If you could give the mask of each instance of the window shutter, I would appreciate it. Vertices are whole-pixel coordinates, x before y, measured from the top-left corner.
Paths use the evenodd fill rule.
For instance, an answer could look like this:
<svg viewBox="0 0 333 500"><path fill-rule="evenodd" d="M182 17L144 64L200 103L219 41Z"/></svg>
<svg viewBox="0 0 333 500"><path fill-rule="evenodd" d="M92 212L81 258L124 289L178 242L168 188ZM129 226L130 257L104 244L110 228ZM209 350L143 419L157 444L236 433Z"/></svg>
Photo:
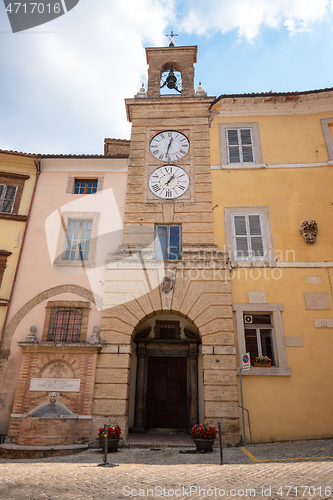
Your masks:
<svg viewBox="0 0 333 500"><path fill-rule="evenodd" d="M235 245L235 251L237 259L241 259L247 258L249 253L248 250L248 246L246 226L246 219L245 215L234 215L234 223Z"/></svg>
<svg viewBox="0 0 333 500"><path fill-rule="evenodd" d="M240 131L241 139L242 151L243 163L253 163L254 161L252 138L251 129L241 129Z"/></svg>
<svg viewBox="0 0 333 500"><path fill-rule="evenodd" d="M237 129L226 129L227 139L228 159L229 163L254 163L254 151L252 137L252 128L247 128Z"/></svg>
<svg viewBox="0 0 333 500"><path fill-rule="evenodd" d="M229 163L240 163L240 151L239 147L238 130L236 129L227 129L228 155L229 153Z"/></svg>
<svg viewBox="0 0 333 500"><path fill-rule="evenodd" d="M233 214L232 218L233 222L234 246L235 258L238 260L260 260L265 256L264 235L263 234L262 223L260 214Z"/></svg>
<svg viewBox="0 0 333 500"><path fill-rule="evenodd" d="M261 215L257 214L255 215L249 215L250 240L251 240L252 255L256 257L263 257L264 255L263 237L260 216Z"/></svg>
<svg viewBox="0 0 333 500"><path fill-rule="evenodd" d="M6 213L11 213L13 209L14 204L17 190L17 186L9 185L1 185L0 188L0 211Z"/></svg>
<svg viewBox="0 0 333 500"><path fill-rule="evenodd" d="M245 235L246 237L246 224L245 215L240 215L242 216L234 216L235 232L236 236L240 235L243 236Z"/></svg>

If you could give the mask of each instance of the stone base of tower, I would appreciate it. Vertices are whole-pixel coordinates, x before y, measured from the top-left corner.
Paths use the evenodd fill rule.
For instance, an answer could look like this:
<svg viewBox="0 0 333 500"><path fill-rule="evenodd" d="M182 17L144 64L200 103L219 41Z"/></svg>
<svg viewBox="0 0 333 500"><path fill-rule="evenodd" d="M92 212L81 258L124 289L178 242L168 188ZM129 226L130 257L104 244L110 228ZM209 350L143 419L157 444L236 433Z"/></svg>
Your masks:
<svg viewBox="0 0 333 500"><path fill-rule="evenodd" d="M155 376L149 363L149 358L184 358L188 366L184 368L187 379L187 429L191 427L196 411L197 421L217 426L219 420L222 425L224 443L230 445L239 444L240 438L235 339L233 329L230 275L225 255L213 245L207 247L195 246L183 248L183 261L156 261L143 257L141 252L126 254L124 246L106 265L104 308L102 315L101 337L104 347L98 356L93 404L92 436L96 436L99 427L105 423L118 422L125 438L130 427L134 429L139 418L141 431L145 431L151 421L152 405L156 404L149 396L149 387L157 387L161 394L161 398L167 397L172 406L176 392L171 375L160 375L158 367ZM159 331L160 323L171 330L167 335ZM177 324L177 334L169 333ZM197 401L191 395L193 391L198 393ZM195 352L190 346L194 343L198 344ZM196 355L195 368L190 364ZM138 384L139 373L143 382Z"/></svg>

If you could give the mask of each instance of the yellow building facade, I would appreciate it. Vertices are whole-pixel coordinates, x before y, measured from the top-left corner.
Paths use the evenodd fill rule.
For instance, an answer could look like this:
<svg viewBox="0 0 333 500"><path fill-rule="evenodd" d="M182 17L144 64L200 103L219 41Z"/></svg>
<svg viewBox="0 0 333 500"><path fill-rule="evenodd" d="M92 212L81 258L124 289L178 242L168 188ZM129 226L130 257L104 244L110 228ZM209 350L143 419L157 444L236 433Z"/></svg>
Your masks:
<svg viewBox="0 0 333 500"><path fill-rule="evenodd" d="M1 342L9 304L13 287L27 221L36 180L37 170L35 160L33 156L22 153L0 151L0 322ZM0 379L2 373L3 365L6 360L7 353L3 350L0 362Z"/></svg>
<svg viewBox="0 0 333 500"><path fill-rule="evenodd" d="M267 355L272 359L272 364L255 367L251 361L251 369L242 373L246 437L256 441L266 441L331 437L333 433L331 388L333 372L330 354L333 348L332 279L333 256L332 252L333 228L331 223L332 213L333 158L332 153L333 107L333 90L288 94L250 94L218 97L212 105L210 134L211 146L212 195L215 243L229 254L235 335L237 339L238 379L243 354L250 353L251 358Z"/></svg>

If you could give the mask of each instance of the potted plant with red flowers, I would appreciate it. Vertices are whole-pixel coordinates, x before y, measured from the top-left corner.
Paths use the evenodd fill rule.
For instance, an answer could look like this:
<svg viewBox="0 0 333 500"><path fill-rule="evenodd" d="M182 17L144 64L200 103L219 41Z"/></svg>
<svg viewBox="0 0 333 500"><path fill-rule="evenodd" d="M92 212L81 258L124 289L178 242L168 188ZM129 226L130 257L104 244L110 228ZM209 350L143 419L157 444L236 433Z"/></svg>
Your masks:
<svg viewBox="0 0 333 500"><path fill-rule="evenodd" d="M206 424L195 424L192 428L191 435L194 440L196 447L197 451L205 452L208 451L213 451L213 446L217 433L216 427L209 426Z"/></svg>
<svg viewBox="0 0 333 500"><path fill-rule="evenodd" d="M272 358L270 358L267 356L262 356L258 357L254 357L252 358L252 362L254 367L270 367L272 363Z"/></svg>
<svg viewBox="0 0 333 500"><path fill-rule="evenodd" d="M114 451L118 451L119 441L123 438L120 437L121 433L121 429L118 424L114 423L115 424L110 424L99 428L98 437L100 446L104 452L105 433L106 431L108 446L108 452Z"/></svg>

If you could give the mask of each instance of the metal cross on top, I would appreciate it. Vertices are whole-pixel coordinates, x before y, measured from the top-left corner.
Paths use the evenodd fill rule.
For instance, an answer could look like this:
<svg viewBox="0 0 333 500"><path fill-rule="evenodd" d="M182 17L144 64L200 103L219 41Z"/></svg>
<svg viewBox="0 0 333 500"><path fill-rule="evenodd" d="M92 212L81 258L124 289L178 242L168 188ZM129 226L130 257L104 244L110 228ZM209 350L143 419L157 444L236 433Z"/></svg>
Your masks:
<svg viewBox="0 0 333 500"><path fill-rule="evenodd" d="M178 34L174 34L172 29L171 32L169 35L165 35L169 37L170 42L169 47L173 47L175 46L173 37L178 36Z"/></svg>

